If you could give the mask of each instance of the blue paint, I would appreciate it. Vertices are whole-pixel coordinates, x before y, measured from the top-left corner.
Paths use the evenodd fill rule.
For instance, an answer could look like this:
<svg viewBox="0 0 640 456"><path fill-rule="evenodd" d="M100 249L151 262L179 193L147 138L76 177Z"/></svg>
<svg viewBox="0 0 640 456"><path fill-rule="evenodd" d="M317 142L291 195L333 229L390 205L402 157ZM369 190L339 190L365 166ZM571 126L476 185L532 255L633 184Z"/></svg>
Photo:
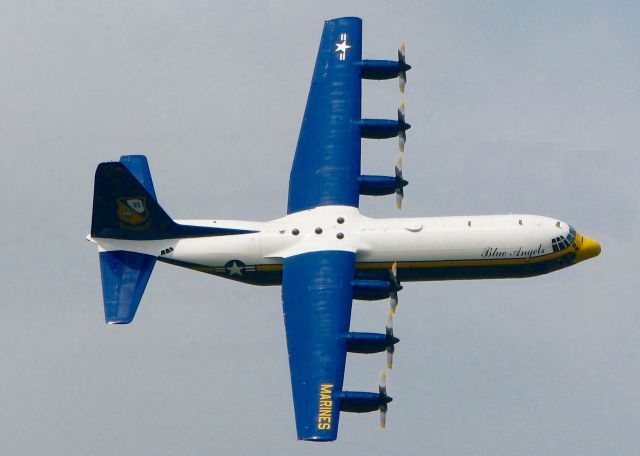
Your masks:
<svg viewBox="0 0 640 456"><path fill-rule="evenodd" d="M290 177L288 208L288 214L325 205L342 205L359 207L359 185L357 179L360 173L361 140L358 122L361 118L361 82L359 62L362 56L362 22L360 18L350 17L331 20L325 23L315 65L313 76ZM346 44L351 47L346 49L345 58L341 61L337 44L342 43L342 34L346 34Z"/></svg>
<svg viewBox="0 0 640 456"><path fill-rule="evenodd" d="M185 225L175 223L156 201L153 186L148 168L141 170L142 160L129 160L124 163L114 162L101 163L97 168L95 178L91 236L97 237L132 240L146 240L169 239L188 237L231 235L251 233L255 231ZM126 201L132 199L139 200L145 209L132 223L121 216L122 208ZM137 180L129 169L130 165L135 172L141 176L143 184ZM129 207L129 211L133 214L133 210Z"/></svg>
<svg viewBox="0 0 640 456"><path fill-rule="evenodd" d="M385 299L389 297L393 287L389 280L375 280L353 279L352 284L354 291L354 299L369 300L374 300Z"/></svg>
<svg viewBox="0 0 640 456"><path fill-rule="evenodd" d="M105 321L112 324L129 324L134 317L156 261L154 256L124 251L99 252L104 305Z"/></svg>
<svg viewBox="0 0 640 456"><path fill-rule="evenodd" d="M395 137L402 131L410 129L411 125L403 121L399 120L375 119L362 119L356 123L360 126L362 138L377 139L383 139Z"/></svg>
<svg viewBox="0 0 640 456"><path fill-rule="evenodd" d="M120 157L120 161L129 171L142 185L149 194L157 201L157 197L155 191L147 159L145 155L125 155Z"/></svg>
<svg viewBox="0 0 640 456"><path fill-rule="evenodd" d="M362 60L359 65L361 69L361 75L362 79L380 80L390 79L398 77L400 72L409 70L411 67L405 63L399 61L383 60Z"/></svg>
<svg viewBox="0 0 640 456"><path fill-rule="evenodd" d="M374 411L379 409L383 405L387 404L392 401L392 398L382 393L359 392L351 391L345 391L340 394L341 406L341 410L346 412L363 413Z"/></svg>
<svg viewBox="0 0 640 456"><path fill-rule="evenodd" d="M354 353L364 353L366 354L382 352L399 342L399 339L391 335L391 333L386 334L363 332L350 332L347 337L347 351Z"/></svg>
<svg viewBox="0 0 640 456"><path fill-rule="evenodd" d="M394 177L373 175L363 175L358 177L359 185L359 190L360 194L365 195L378 196L391 194L395 193L397 188L404 188L409 182L403 179L398 176Z"/></svg>
<svg viewBox="0 0 640 456"><path fill-rule="evenodd" d="M355 253L342 251L324 251L303 254L284 259L282 295L296 424L298 439L327 441L336 439L339 420L340 402L338 396L342 389L347 348L346 340L349 328L352 300L352 281L355 269ZM332 384L331 429L318 429L320 406L320 391L322 384Z"/></svg>

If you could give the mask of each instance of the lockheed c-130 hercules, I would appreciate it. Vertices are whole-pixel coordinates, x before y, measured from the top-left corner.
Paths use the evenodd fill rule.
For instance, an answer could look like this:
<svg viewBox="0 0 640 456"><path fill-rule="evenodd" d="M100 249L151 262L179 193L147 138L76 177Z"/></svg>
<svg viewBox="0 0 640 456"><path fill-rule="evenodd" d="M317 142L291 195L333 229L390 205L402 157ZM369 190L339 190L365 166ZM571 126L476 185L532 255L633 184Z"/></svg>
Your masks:
<svg viewBox="0 0 640 456"><path fill-rule="evenodd" d="M290 177L287 216L266 222L226 220L174 220L158 205L146 157L138 155L122 156L118 162L100 163L96 172L90 240L98 245L106 323L127 324L133 319L156 261L257 285L281 285L296 426L298 439L316 441L336 440L341 411L362 413L379 409L383 427L390 398L383 383L377 392L343 391L343 379L347 352L369 353L386 352L389 369L397 339L392 332L392 316L396 309L401 283L419 281L531 277L562 269L598 255L601 246L562 221L537 215L506 215L373 219L358 212L360 195L395 195L399 208L407 183L402 174L402 160L397 161L395 176L361 175L361 138L398 138L402 153L410 124L406 123L402 105L395 120L361 118L361 79L399 79L403 93L408 66L402 45L397 60L362 60L362 21L350 16L325 22ZM350 332L352 299L377 300L391 299L386 333Z"/></svg>

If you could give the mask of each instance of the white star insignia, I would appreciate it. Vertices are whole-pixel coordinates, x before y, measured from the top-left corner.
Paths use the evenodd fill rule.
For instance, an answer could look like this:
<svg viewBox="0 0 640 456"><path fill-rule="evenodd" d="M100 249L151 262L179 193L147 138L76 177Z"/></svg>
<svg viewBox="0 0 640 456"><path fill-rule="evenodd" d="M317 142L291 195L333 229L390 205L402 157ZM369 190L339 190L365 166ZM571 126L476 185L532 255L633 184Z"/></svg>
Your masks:
<svg viewBox="0 0 640 456"><path fill-rule="evenodd" d="M238 266L237 262L234 261L231 266L227 268L230 276L237 275L242 276L242 267L240 266Z"/></svg>
<svg viewBox="0 0 640 456"><path fill-rule="evenodd" d="M346 57L347 48L348 49L352 47L351 46L347 44L347 34L343 32L340 36L341 42L335 44L337 49L334 51L339 53L339 60L344 61Z"/></svg>
<svg viewBox="0 0 640 456"><path fill-rule="evenodd" d="M346 53L346 50L351 47L351 46L346 43L346 40L345 40L340 43L336 43L336 48L337 46L336 52L341 52Z"/></svg>

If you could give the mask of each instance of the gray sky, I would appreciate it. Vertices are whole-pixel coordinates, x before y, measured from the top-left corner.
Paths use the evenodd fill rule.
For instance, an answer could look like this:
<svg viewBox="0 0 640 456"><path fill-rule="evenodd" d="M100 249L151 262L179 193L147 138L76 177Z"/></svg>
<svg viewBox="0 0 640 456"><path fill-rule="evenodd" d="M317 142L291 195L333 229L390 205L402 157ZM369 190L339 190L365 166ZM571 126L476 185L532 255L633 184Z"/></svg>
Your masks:
<svg viewBox="0 0 640 456"><path fill-rule="evenodd" d="M0 128L3 303L0 308L0 453L73 455L244 454L394 453L451 455L636 454L640 451L640 312L638 308L637 245L640 126L640 8L637 2L376 2L324 1L322 5L303 2L112 2L4 2L0 16ZM376 414L342 414L338 442L320 445L296 442L279 288L252 287L161 264L157 265L133 325L109 328L104 324L96 249L83 239L89 230L94 169L98 163L136 152L148 155L160 204L175 218L271 219L285 213L289 170L324 19L354 14L363 17L365 58L394 58L399 41L405 40L411 69L406 94L401 98L395 81L363 83L363 113L369 117L391 117L402 98L411 124L405 156L406 195L403 216L524 212L561 218L602 243L604 253L596 259L544 277L522 280L408 284L402 294L394 329L401 339L388 384L392 402L385 432L378 429ZM374 390L384 363L384 355L348 355L345 388ZM390 140L363 143L363 170L368 173L392 173L398 146ZM352 329L383 330L388 302L354 302ZM397 216L392 198L363 198L362 211L371 216Z"/></svg>

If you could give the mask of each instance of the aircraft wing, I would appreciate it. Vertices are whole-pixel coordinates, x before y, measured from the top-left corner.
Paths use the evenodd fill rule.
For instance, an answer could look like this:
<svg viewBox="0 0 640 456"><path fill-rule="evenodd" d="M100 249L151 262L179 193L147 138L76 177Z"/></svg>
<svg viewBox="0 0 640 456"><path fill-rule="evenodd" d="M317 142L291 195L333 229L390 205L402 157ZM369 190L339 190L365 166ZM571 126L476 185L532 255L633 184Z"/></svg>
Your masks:
<svg viewBox="0 0 640 456"><path fill-rule="evenodd" d="M323 441L336 439L340 409L340 403L335 394L342 390L347 348L346 335L349 329L353 291L351 283L355 270L355 256L353 252L332 250L299 254L284 260L282 293L295 415L298 439ZM337 205L358 206L361 144L360 128L357 124L361 116L361 79L360 72L362 24L360 18L342 18L325 22L290 177L288 214L325 205Z"/></svg>
<svg viewBox="0 0 640 456"><path fill-rule="evenodd" d="M337 395L342 389L347 349L346 337L349 327L353 293L352 284L355 268L355 253L346 251L322 251L302 254L285 259L282 283L282 294L294 406L298 439L323 441L336 439L340 409L340 401Z"/></svg>
<svg viewBox="0 0 640 456"><path fill-rule="evenodd" d="M350 16L325 22L314 70L290 177L288 214L325 205L342 205L358 207L361 148L361 132L359 122L361 118L361 73L359 65L361 61L362 20Z"/></svg>
<svg viewBox="0 0 640 456"><path fill-rule="evenodd" d="M391 332L381 334L349 332L352 299L364 291L368 299L381 299L400 289L385 276L376 280L355 280L355 252L338 232L333 244L320 238L300 243L299 250L284 258L282 293L296 423L298 439L324 441L336 439L340 411L361 412L380 410L382 421L389 398L383 385L377 393L342 391L346 352L372 353L391 348L396 341ZM360 194L379 195L394 193L407 184L401 177L361 176L361 138L386 138L397 136L410 126L404 122L404 113L399 111L397 120L361 119L361 79L388 79L404 74L409 67L404 61L404 51L399 52L399 61L362 60L362 22L360 18L348 17L325 22L290 177L288 214L328 206L358 207Z"/></svg>

